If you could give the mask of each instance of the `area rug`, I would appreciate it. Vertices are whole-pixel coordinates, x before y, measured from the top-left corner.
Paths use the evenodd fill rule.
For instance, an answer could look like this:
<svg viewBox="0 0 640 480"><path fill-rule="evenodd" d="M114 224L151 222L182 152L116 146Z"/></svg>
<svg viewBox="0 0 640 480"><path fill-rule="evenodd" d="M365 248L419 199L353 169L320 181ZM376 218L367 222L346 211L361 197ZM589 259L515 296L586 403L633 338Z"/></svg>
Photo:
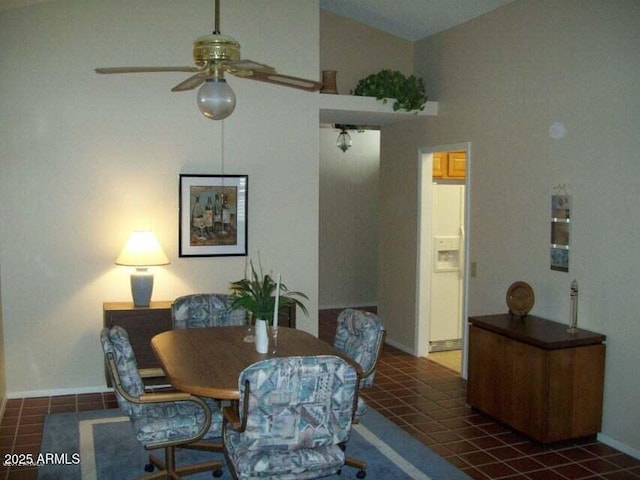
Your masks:
<svg viewBox="0 0 640 480"><path fill-rule="evenodd" d="M41 451L49 461L39 467L38 480L127 480L143 475L148 453L137 441L129 420L118 409L109 410L47 415L45 419ZM470 478L430 450L414 438L370 408L352 431L347 447L347 455L367 461L367 479L422 480L461 480ZM190 463L218 458L224 462L223 455L182 449L177 452L177 464ZM325 477L329 479L343 479L356 478L357 469L344 467L340 476ZM212 479L210 471L186 477L195 480ZM232 478L226 468L222 478ZM163 450L156 450L156 454L162 458Z"/></svg>

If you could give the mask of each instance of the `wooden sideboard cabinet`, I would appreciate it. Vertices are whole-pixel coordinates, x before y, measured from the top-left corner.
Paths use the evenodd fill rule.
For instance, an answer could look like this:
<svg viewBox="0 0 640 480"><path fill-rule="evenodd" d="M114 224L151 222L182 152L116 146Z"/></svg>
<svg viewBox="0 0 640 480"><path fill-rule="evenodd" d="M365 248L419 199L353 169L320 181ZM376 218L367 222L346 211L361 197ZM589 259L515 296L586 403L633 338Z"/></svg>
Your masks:
<svg viewBox="0 0 640 480"><path fill-rule="evenodd" d="M103 304L103 321L104 327L110 328L117 324L127 330L141 375L146 384L158 384L167 383L159 363L151 346L151 338L157 334L172 329L171 306L173 302L169 301L151 302L149 307L134 307L132 302L107 302ZM111 387L111 382L108 374L106 374L107 386Z"/></svg>
<svg viewBox="0 0 640 480"><path fill-rule="evenodd" d="M278 325L291 328L296 328L296 306L283 306L279 308L278 317Z"/></svg>
<svg viewBox="0 0 640 480"><path fill-rule="evenodd" d="M542 443L547 443L594 435L601 430L605 356L604 335L579 329L574 333L569 333L566 325L533 316L519 317L505 314L469 318L469 347L467 401L472 406Z"/></svg>

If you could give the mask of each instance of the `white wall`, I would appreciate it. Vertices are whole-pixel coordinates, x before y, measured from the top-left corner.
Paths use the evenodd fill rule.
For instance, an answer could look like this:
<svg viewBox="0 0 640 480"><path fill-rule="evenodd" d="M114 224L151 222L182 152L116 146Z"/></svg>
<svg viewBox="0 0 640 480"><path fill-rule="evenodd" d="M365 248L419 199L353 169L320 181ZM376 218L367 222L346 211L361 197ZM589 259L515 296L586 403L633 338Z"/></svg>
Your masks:
<svg viewBox="0 0 640 480"><path fill-rule="evenodd" d="M335 146L339 130L329 128L320 128L320 183L319 304L321 308L341 308L351 306L369 306L377 304L377 267L378 255L377 240L378 218L378 187L380 144L380 131L366 130L360 133L349 130L354 145L344 153Z"/></svg>
<svg viewBox="0 0 640 480"><path fill-rule="evenodd" d="M4 348L4 332L3 334L4 327L2 297L1 274L0 277L0 415L4 415L4 410L7 398L6 391L6 366ZM0 274L2 269L0 264Z"/></svg>
<svg viewBox="0 0 640 480"><path fill-rule="evenodd" d="M174 94L168 90L186 77L181 73L99 76L92 69L99 66L146 65L191 65L192 40L212 30L213 2L209 0L110 0L62 0L0 13L0 229L0 253L7 391L11 396L72 389L89 391L105 383L98 334L102 324L102 301L130 301L128 271L112 263L132 229L153 228L172 263L157 270L153 300L169 299L193 291L227 291L229 282L242 277L245 257L178 258L178 174L183 173L219 174L221 170L220 124L202 117L195 104L195 92ZM249 253L254 258L259 251L265 268L279 271L289 287L309 294L309 318L298 312L298 327L317 333L318 251L318 95L230 77L228 81L238 96L237 110L225 122L225 173L249 174ZM222 3L222 30L241 41L243 57L273 65L285 74L319 79L319 9L316 1L281 0L262 2L244 0Z"/></svg>
<svg viewBox="0 0 640 480"><path fill-rule="evenodd" d="M406 133L398 142L421 138L425 146L471 141L472 158L470 181L471 210L470 215L471 261L477 262L477 277L469 283L469 313L473 315L506 312L505 291L513 281L524 280L532 285L537 299L532 314L569 323L569 286L574 277L581 284L578 326L607 335L603 439L640 456L640 376L636 373L640 360L640 330L636 314L640 309L637 277L640 270L638 211L640 207L640 137L637 130L640 123L640 34L640 9L636 0L566 0L554 2L519 0L473 21L415 44L415 73L424 77L429 97L439 102L439 115ZM550 204L553 187L564 181L573 197L570 273L562 273L549 270ZM411 185L417 154L398 143L386 147L390 132L383 130L381 174ZM410 344L414 317L394 315L396 311L411 313L401 302L413 299L415 286L391 299L379 297L380 312L398 323L389 328L389 336ZM409 250L414 242L399 236L412 231L411 225L403 233L389 229L379 248L389 249L398 244ZM402 253L384 281L392 285L404 267L412 268L412 260ZM565 138L553 139L548 129L557 121L568 129ZM381 222L385 222L389 206L381 204ZM413 201L414 193L408 192L407 201Z"/></svg>
<svg viewBox="0 0 640 480"><path fill-rule="evenodd" d="M398 70L407 76L413 74L413 43L356 21L338 15L330 11L320 9L320 27L321 31L320 46L320 64L321 70L337 70L337 90L339 94L348 95L356 87L359 80L384 69Z"/></svg>

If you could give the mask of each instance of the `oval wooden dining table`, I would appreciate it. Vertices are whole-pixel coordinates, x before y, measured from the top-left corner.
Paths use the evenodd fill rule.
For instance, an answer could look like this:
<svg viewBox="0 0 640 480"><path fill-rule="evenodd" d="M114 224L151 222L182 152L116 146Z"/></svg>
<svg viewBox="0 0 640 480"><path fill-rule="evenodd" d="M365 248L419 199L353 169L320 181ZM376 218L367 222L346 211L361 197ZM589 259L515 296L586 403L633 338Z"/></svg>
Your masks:
<svg viewBox="0 0 640 480"><path fill-rule="evenodd" d="M360 366L354 361L331 345L306 332L292 328L282 327L278 328L277 349L273 354L273 342L269 347L269 354L256 353L255 344L244 341L248 327L211 327L207 328L175 329L155 335L150 342L171 385L178 390L199 396L223 400L239 400L238 380L240 373L248 366L261 360L276 357L324 355L335 355L344 359L356 368L358 375L362 373Z"/></svg>

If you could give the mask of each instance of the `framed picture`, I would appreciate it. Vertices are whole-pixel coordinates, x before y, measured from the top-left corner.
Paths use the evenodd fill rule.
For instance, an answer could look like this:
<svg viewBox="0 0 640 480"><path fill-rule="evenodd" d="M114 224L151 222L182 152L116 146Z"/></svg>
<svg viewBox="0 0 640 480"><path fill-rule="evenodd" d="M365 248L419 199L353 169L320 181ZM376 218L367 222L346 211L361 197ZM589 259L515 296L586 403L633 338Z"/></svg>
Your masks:
<svg viewBox="0 0 640 480"><path fill-rule="evenodd" d="M571 213L572 199L570 195L565 194L563 195L552 195L551 208L551 227L550 250L550 266L551 270L565 272L569 272L570 236Z"/></svg>
<svg viewBox="0 0 640 480"><path fill-rule="evenodd" d="M248 175L195 175L181 174L179 186L179 257L198 256L246 256L248 245L247 231L248 181Z"/></svg>

